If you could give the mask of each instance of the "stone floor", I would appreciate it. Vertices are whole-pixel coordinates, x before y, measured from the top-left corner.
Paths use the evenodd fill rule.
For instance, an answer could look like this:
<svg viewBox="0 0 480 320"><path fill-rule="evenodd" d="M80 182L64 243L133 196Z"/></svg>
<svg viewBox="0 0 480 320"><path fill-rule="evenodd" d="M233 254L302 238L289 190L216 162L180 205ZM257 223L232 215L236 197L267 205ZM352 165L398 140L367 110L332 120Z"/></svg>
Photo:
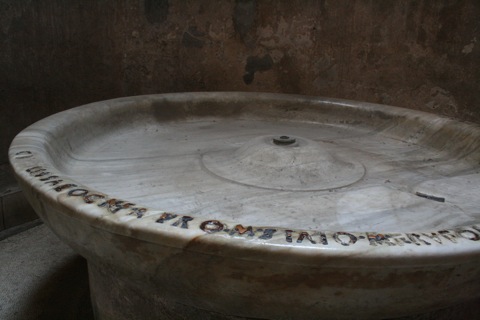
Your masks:
<svg viewBox="0 0 480 320"><path fill-rule="evenodd" d="M4 320L63 319L78 319L93 320L93 312L90 304L87 268L85 259L75 253L66 245L61 242L45 225L37 223L34 227L17 234L5 237L5 231L0 232L0 240L2 235L4 239L0 241L0 319Z"/></svg>

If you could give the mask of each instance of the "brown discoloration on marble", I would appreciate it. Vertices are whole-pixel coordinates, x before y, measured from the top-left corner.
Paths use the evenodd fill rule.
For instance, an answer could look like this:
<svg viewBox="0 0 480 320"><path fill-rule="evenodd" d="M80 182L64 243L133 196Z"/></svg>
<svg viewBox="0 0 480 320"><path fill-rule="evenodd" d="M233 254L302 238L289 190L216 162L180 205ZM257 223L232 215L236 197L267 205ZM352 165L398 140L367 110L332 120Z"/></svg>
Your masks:
<svg viewBox="0 0 480 320"><path fill-rule="evenodd" d="M469 282L469 275L476 271L473 265L460 267L444 266L427 270L420 267L390 269L379 264L368 270L358 268L354 265L349 268L334 268L335 262L319 259L320 268L295 265L293 260L282 266L266 261L250 260L241 255L236 259L225 259L217 254L223 251L223 247L205 243L201 237L194 238L183 251L176 251L167 256L156 256L147 243L137 243L133 248L128 238L111 238L111 242L119 244L119 257L125 255L134 257L140 252L150 257L152 264L156 265L155 279L139 271L132 280L128 271L101 262L99 267L92 265L92 280L96 279L93 289L97 306L103 315L120 309L142 315L146 305L152 318L176 309L175 305L188 306L182 311L176 310L178 318L186 316L197 307L198 317L207 317L210 312L229 318L229 314L248 318L289 319L293 318L316 319L320 313L326 318L351 319L353 310L345 310L346 303L357 305L354 318L363 319L389 318L430 311L458 303L452 298L460 294L474 299L476 286ZM119 297L102 304L110 288L116 288L119 283L124 287L120 292L138 292L132 298L140 304L132 305L122 303L123 299ZM368 304L365 293L358 293L363 289L368 289L368 296L378 302L375 309L363 307ZM425 301L421 309L406 310L405 306L418 299ZM161 310L156 310L162 303L152 297L160 298L171 305ZM330 304L330 298L341 296L341 304ZM226 296L236 297L226 305L223 300ZM209 255L198 254L197 249L213 254ZM115 310L109 310L107 305L116 304ZM188 266L202 265L193 271ZM244 303L253 296L255 301ZM103 281L108 281L99 287ZM301 292L301 296L294 292Z"/></svg>

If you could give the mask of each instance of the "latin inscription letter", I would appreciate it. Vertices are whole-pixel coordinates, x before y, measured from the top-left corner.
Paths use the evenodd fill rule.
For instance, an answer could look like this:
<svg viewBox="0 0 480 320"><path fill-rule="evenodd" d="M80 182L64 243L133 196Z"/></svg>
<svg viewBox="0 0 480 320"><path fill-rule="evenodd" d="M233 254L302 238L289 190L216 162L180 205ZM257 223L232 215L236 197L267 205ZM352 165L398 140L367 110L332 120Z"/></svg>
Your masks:
<svg viewBox="0 0 480 320"><path fill-rule="evenodd" d="M181 222L181 228L188 229L188 222L192 220L193 220L193 218L189 216L183 216L175 222L170 225L175 226L177 226L176 227L180 225Z"/></svg>
<svg viewBox="0 0 480 320"><path fill-rule="evenodd" d="M420 235L415 233L406 233L407 236L409 240L413 241L411 242L418 246L422 244L422 243L426 245L430 245L432 244L420 238Z"/></svg>
<svg viewBox="0 0 480 320"><path fill-rule="evenodd" d="M54 175L44 178L40 179L40 181L45 181L59 178L58 176Z"/></svg>
<svg viewBox="0 0 480 320"><path fill-rule="evenodd" d="M51 174L52 173L48 172L44 171L46 172L42 172L34 175L34 177L39 177Z"/></svg>
<svg viewBox="0 0 480 320"><path fill-rule="evenodd" d="M334 240L344 246L348 246L357 242L357 237L350 233L346 232L335 232L333 236ZM348 239L348 242L343 240L344 239Z"/></svg>
<svg viewBox="0 0 480 320"><path fill-rule="evenodd" d="M385 244L389 246L395 246L396 244L392 242L388 239L388 237L383 234L371 233L366 233L367 235L367 239L368 239L371 246L374 246L381 245Z"/></svg>
<svg viewBox="0 0 480 320"><path fill-rule="evenodd" d="M442 230L437 232L440 234L446 239L454 243L457 243L456 236L454 234L447 230Z"/></svg>
<svg viewBox="0 0 480 320"><path fill-rule="evenodd" d="M34 155L29 151L20 151L15 154L15 158L17 159L21 159L28 158L32 157Z"/></svg>
<svg viewBox="0 0 480 320"><path fill-rule="evenodd" d="M238 233L240 235L247 233L248 237L252 237L255 235L251 226L249 226L246 228L242 226L244 225L238 224L230 231L229 235L233 235L236 233Z"/></svg>
<svg viewBox="0 0 480 320"><path fill-rule="evenodd" d="M263 230L263 235L260 236L259 239L267 240L272 238L274 233L278 230L275 229L267 229Z"/></svg>
<svg viewBox="0 0 480 320"><path fill-rule="evenodd" d="M106 207L111 213L115 213L114 214L123 209L126 209L134 205L133 203L129 203L121 200L114 199L110 199L98 205L100 207Z"/></svg>
<svg viewBox="0 0 480 320"><path fill-rule="evenodd" d="M166 221L173 219L177 217L177 214L169 213L164 213L155 221L158 223L164 223Z"/></svg>
<svg viewBox="0 0 480 320"><path fill-rule="evenodd" d="M292 234L293 230L285 230L286 240L287 242L291 243L292 241Z"/></svg>
<svg viewBox="0 0 480 320"><path fill-rule="evenodd" d="M77 185L73 184L66 184L59 186L54 189L55 191L60 192L66 189L74 187L77 187Z"/></svg>
<svg viewBox="0 0 480 320"><path fill-rule="evenodd" d="M97 200L101 199L105 199L105 197L104 195L96 194L88 194L84 196L84 202L88 204L94 203Z"/></svg>
<svg viewBox="0 0 480 320"><path fill-rule="evenodd" d="M465 239L473 241L477 241L480 240L480 236L477 233L470 230L466 230L465 229L461 230L457 230L456 233L461 237Z"/></svg>
<svg viewBox="0 0 480 320"><path fill-rule="evenodd" d="M320 233L320 242L324 245L328 245L328 241L325 233L321 232Z"/></svg>
<svg viewBox="0 0 480 320"><path fill-rule="evenodd" d="M88 192L88 190L84 189L73 189L68 192L68 196L83 196L87 194Z"/></svg>
<svg viewBox="0 0 480 320"><path fill-rule="evenodd" d="M224 224L217 220L209 220L201 223L200 228L203 231L207 233L215 233L223 230L224 228Z"/></svg>
<svg viewBox="0 0 480 320"><path fill-rule="evenodd" d="M31 174L37 171L43 171L47 170L39 166L36 166L28 169L26 169L26 172L31 173Z"/></svg>
<svg viewBox="0 0 480 320"><path fill-rule="evenodd" d="M129 209L133 210L128 214L131 215L135 214L137 217L138 218L142 218L144 214L147 210L146 208L140 208L134 207Z"/></svg>
<svg viewBox="0 0 480 320"><path fill-rule="evenodd" d="M313 244L316 244L316 241L313 240L311 235L307 232L301 232L299 236L296 241L298 243L302 243L305 237L306 238Z"/></svg>
<svg viewBox="0 0 480 320"><path fill-rule="evenodd" d="M422 235L440 244L442 244L442 241L440 237L434 232L430 234L426 233L422 233Z"/></svg>

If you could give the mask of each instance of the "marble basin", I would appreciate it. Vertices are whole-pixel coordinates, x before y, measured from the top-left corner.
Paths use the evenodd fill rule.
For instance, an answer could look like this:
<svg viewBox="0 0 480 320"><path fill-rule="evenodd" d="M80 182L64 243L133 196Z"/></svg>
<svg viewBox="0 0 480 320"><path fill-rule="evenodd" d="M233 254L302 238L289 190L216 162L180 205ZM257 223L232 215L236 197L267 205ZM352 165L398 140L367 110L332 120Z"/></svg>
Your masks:
<svg viewBox="0 0 480 320"><path fill-rule="evenodd" d="M31 204L44 222L60 237L88 261L93 306L97 319L371 319L410 316L447 308L480 299L480 126L416 111L381 105L326 98L262 93L182 93L131 97L93 103L53 115L28 127L14 139L9 152L10 160L18 180Z"/></svg>

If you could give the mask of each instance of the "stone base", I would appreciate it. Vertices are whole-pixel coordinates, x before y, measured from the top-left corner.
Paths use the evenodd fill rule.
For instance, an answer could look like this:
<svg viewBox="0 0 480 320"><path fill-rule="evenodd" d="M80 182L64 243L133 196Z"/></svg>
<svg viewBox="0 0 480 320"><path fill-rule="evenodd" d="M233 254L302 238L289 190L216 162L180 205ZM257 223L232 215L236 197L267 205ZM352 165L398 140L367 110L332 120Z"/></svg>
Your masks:
<svg viewBox="0 0 480 320"><path fill-rule="evenodd" d="M238 320L259 319L261 318L247 318L221 314L200 309L177 302L166 300L162 295L162 289L158 288L155 292L149 291L138 281L127 279L114 270L89 263L88 268L92 304L96 320L149 319L176 320ZM432 312L388 319L397 320L436 320L475 319L480 313L480 300L475 300ZM320 320L325 318L319 317L312 317Z"/></svg>
<svg viewBox="0 0 480 320"><path fill-rule="evenodd" d="M176 302L166 300L161 294L162 290L160 288L155 292L149 291L140 283L121 278L114 270L98 267L90 262L88 265L91 299L95 317L96 320L149 319L176 320L245 320L253 318L247 318L225 315L203 310Z"/></svg>

